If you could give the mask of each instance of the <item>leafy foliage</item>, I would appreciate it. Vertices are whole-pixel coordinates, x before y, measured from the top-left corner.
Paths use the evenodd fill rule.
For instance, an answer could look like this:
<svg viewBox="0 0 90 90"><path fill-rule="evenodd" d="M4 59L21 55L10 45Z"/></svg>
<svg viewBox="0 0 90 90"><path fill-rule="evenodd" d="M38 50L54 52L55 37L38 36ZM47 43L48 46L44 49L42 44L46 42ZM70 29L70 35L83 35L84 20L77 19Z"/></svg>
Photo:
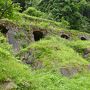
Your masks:
<svg viewBox="0 0 90 90"><path fill-rule="evenodd" d="M47 15L43 12L39 11L33 7L29 7L26 11L23 12L28 15L33 16L44 18L47 18Z"/></svg>
<svg viewBox="0 0 90 90"><path fill-rule="evenodd" d="M15 17L14 12L17 12L19 10L19 6L17 4L13 4L11 0L1 0L0 3L0 18L14 18Z"/></svg>
<svg viewBox="0 0 90 90"><path fill-rule="evenodd" d="M48 12L50 15L50 12L53 16L53 20L60 21L61 21L61 19L62 17L69 22L72 29L77 29L81 30L83 29L84 31L88 31L89 33L90 28L89 30L90 26L90 12L89 14L90 10L90 2L85 0L66 0L60 1L62 0L42 0L40 4L38 6L39 9L44 12Z"/></svg>
<svg viewBox="0 0 90 90"><path fill-rule="evenodd" d="M28 47L23 45L24 49L20 48L21 49L16 58L13 54L11 46L8 44L6 38L0 32L0 89L2 90L6 90L6 88L7 87L3 86L8 84L8 80L9 78L10 82L14 82L17 87L16 90L90 90L90 72L87 72L90 70L90 66L89 68L87 67L90 63L90 55L88 59L83 58L82 53L83 55L83 50L90 47L90 41L84 41L78 40L79 37L75 35L79 35L78 34L82 35L84 34L89 36L89 34L77 31L78 32L71 30L65 29L68 28L70 23L71 28L78 29L82 31L86 31L90 32L90 4L89 0L18 0L19 3L22 2L28 3L29 1L32 4L30 5L35 7L30 7L22 13L16 12L18 11L20 7L15 3L14 5L11 0L1 0L0 3L0 19L5 18L2 20L5 20L12 23L13 21L14 26L19 24L20 28L20 31L22 28L22 33L15 33L17 39L18 36L20 42L21 44L21 38L23 37L23 33L27 34L27 40L31 40L28 38L33 37L28 35L33 32L28 31L33 27L37 30L45 30L49 33L47 37L37 42L32 42ZM65 77L61 74L60 70L63 67L69 70L68 67L72 68L76 68L81 71L76 73L78 74L73 75L71 78ZM65 33L70 33L73 40L68 41L68 40L63 39L59 36L55 36L56 34L60 35L60 31L62 34L64 30ZM31 63L28 65L17 59L23 58L24 60L24 56L26 57L29 55L25 55L30 51L32 52L28 58ZM17 24L14 23L16 20ZM51 34L52 34L52 36L48 36ZM26 31L24 32L24 30L28 30ZM24 40L23 43L25 43ZM26 8L28 7L27 5ZM4 19L7 18L9 19ZM88 68L89 70L86 69Z"/></svg>

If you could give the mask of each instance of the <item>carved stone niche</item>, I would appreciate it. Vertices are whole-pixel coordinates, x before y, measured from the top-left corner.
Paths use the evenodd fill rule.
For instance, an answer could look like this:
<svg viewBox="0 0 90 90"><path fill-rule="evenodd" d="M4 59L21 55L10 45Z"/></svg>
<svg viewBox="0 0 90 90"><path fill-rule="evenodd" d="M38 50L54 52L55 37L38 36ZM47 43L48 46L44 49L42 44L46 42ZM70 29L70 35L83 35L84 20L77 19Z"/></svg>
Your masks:
<svg viewBox="0 0 90 90"><path fill-rule="evenodd" d="M90 40L90 35L82 34L81 34L77 36L81 39L80 40L86 41L84 40Z"/></svg>
<svg viewBox="0 0 90 90"><path fill-rule="evenodd" d="M7 27L1 26L0 27L0 31L5 37L7 35L8 31L9 30L5 28Z"/></svg>
<svg viewBox="0 0 90 90"><path fill-rule="evenodd" d="M71 33L69 32L60 31L59 36L62 38L69 40L71 40Z"/></svg>
<svg viewBox="0 0 90 90"><path fill-rule="evenodd" d="M38 28L33 27L32 30L33 41L39 41L41 39L46 38L44 37L48 34L47 30Z"/></svg>
<svg viewBox="0 0 90 90"><path fill-rule="evenodd" d="M39 41L40 39L44 38L44 35L42 31L33 31L34 39L35 41Z"/></svg>
<svg viewBox="0 0 90 90"><path fill-rule="evenodd" d="M87 40L87 38L83 36L79 38L82 40Z"/></svg>
<svg viewBox="0 0 90 90"><path fill-rule="evenodd" d="M68 39L70 38L70 36L66 34L61 34L61 38Z"/></svg>

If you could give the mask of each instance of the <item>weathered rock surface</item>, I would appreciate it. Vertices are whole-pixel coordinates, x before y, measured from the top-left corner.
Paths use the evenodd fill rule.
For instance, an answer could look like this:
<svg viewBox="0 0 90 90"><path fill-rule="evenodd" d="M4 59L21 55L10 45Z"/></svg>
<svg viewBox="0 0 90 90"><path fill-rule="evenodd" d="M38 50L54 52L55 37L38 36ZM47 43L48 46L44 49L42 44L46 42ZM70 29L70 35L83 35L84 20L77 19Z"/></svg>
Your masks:
<svg viewBox="0 0 90 90"><path fill-rule="evenodd" d="M29 25L31 26L28 26L28 28L24 25L21 26L21 27L17 25L10 21L6 20L0 20L0 29L4 29L5 30L0 32L3 33L6 37L8 41L13 47L14 53L16 53L22 48L24 48L28 46L28 44L29 44L34 41L40 40L40 39L45 37L47 36L54 35L58 35L62 38L68 39L69 40L73 40L72 36L73 38L73 33L72 33L68 31L61 30L61 31L48 30L33 26ZM76 36L82 40L90 40L90 35L84 34L76 34L78 35Z"/></svg>
<svg viewBox="0 0 90 90"><path fill-rule="evenodd" d="M78 73L78 69L74 67L69 68L65 67L64 68L60 68L60 70L61 74L67 77L69 77L74 75Z"/></svg>
<svg viewBox="0 0 90 90"><path fill-rule="evenodd" d="M71 77L81 72L90 72L90 64L87 65L86 65L75 67L64 67L60 68L60 72L63 76L70 77Z"/></svg>
<svg viewBox="0 0 90 90"><path fill-rule="evenodd" d="M90 40L90 35L82 34L78 34L78 36L80 39L81 40Z"/></svg>
<svg viewBox="0 0 90 90"><path fill-rule="evenodd" d="M21 48L26 47L24 46L28 45L31 41L28 39L32 37L28 37L28 35L26 34L28 34L25 30L24 28L20 28L19 26L14 24L14 23L9 21L1 20L0 23L0 30L2 30L1 33L4 34L7 39L7 40L9 43L10 44L13 46L14 53L17 53L20 49ZM8 32L5 31L6 29L7 31Z"/></svg>
<svg viewBox="0 0 90 90"><path fill-rule="evenodd" d="M84 58L88 58L90 53L90 48L86 48L85 47L84 52L83 54Z"/></svg>
<svg viewBox="0 0 90 90"><path fill-rule="evenodd" d="M10 80L3 81L0 85L0 90L16 90L17 86L14 82L9 79Z"/></svg>

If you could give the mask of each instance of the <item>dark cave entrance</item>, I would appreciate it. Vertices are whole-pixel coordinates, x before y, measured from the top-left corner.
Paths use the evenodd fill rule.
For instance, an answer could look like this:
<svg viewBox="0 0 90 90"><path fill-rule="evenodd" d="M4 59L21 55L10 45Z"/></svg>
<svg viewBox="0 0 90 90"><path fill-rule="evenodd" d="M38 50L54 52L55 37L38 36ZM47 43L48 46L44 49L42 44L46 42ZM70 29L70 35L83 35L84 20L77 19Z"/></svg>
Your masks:
<svg viewBox="0 0 90 90"><path fill-rule="evenodd" d="M62 33L61 38L69 39L71 37L67 36L69 35L63 34Z"/></svg>
<svg viewBox="0 0 90 90"><path fill-rule="evenodd" d="M43 38L44 37L43 32L39 31L35 31L33 32L34 38L34 40L37 41Z"/></svg>
<svg viewBox="0 0 90 90"><path fill-rule="evenodd" d="M84 37L79 38L82 40L88 40Z"/></svg>
<svg viewBox="0 0 90 90"><path fill-rule="evenodd" d="M5 37L8 31L4 26L0 26L0 31Z"/></svg>

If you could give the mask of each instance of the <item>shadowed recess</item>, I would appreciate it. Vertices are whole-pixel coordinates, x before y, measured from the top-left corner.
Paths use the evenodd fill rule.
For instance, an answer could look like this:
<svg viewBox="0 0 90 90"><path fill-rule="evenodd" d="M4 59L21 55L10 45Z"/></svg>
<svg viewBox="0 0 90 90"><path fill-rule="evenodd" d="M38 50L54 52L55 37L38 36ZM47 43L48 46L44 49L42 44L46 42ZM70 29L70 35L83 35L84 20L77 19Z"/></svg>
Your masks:
<svg viewBox="0 0 90 90"><path fill-rule="evenodd" d="M83 37L79 38L82 40L87 40L87 38Z"/></svg>
<svg viewBox="0 0 90 90"><path fill-rule="evenodd" d="M44 37L43 32L39 31L35 31L33 32L34 38L34 40L37 41L43 38Z"/></svg>
<svg viewBox="0 0 90 90"><path fill-rule="evenodd" d="M69 35L63 34L62 33L61 38L69 39L71 37L67 36Z"/></svg>
<svg viewBox="0 0 90 90"><path fill-rule="evenodd" d="M7 36L6 35L8 31L4 26L0 26L0 31L3 35Z"/></svg>

